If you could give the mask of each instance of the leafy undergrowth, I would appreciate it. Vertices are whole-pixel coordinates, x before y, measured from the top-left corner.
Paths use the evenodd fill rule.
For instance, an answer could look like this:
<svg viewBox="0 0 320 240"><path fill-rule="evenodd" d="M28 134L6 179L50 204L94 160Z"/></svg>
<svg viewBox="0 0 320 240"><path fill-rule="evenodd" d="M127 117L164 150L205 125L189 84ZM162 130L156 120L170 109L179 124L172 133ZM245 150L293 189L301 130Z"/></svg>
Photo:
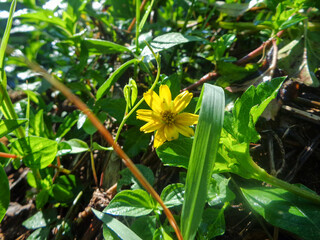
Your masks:
<svg viewBox="0 0 320 240"><path fill-rule="evenodd" d="M319 50L320 8L318 1L300 0L202 1L172 0L32 1L0 1L1 48L0 56L0 239L241 239L318 239L320 235L320 191L319 158L320 128Z"/></svg>

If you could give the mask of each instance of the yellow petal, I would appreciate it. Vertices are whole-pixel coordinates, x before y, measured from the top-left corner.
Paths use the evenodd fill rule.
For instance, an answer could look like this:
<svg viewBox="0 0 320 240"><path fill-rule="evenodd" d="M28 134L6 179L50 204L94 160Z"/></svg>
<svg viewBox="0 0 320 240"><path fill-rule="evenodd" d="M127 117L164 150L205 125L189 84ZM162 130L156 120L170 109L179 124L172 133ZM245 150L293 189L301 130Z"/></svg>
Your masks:
<svg viewBox="0 0 320 240"><path fill-rule="evenodd" d="M188 126L195 124L197 124L198 120L198 118L199 116L195 114L187 113L180 113L182 114L178 114L175 118L175 124L183 125Z"/></svg>
<svg viewBox="0 0 320 240"><path fill-rule="evenodd" d="M179 133L174 125L168 126L170 125L165 125L164 130L164 135L168 141L171 141L177 139L179 137Z"/></svg>
<svg viewBox="0 0 320 240"><path fill-rule="evenodd" d="M169 110L170 105L171 107L172 98L170 90L168 86L166 85L161 85L159 89L159 95L161 100L164 105L165 109L163 110Z"/></svg>
<svg viewBox="0 0 320 240"><path fill-rule="evenodd" d="M136 118L144 121L151 122L149 121L161 122L161 118L160 114L155 112L151 110L142 109L138 109L140 110L137 110L137 116Z"/></svg>
<svg viewBox="0 0 320 240"><path fill-rule="evenodd" d="M153 122L149 122L144 125L140 128L140 131L142 131L146 133L152 132L162 127L163 125L163 123L156 122L152 121Z"/></svg>
<svg viewBox="0 0 320 240"><path fill-rule="evenodd" d="M157 131L156 131L154 139L154 147L157 148L163 144L166 140L166 137L164 135L164 127L161 128Z"/></svg>
<svg viewBox="0 0 320 240"><path fill-rule="evenodd" d="M188 92L189 91L185 91L181 93L174 99L174 105L173 110L177 113L178 113L185 109L190 102L193 96L193 94Z"/></svg>
<svg viewBox="0 0 320 240"><path fill-rule="evenodd" d="M162 110L161 106L162 106L160 97L153 91L151 90L147 91L149 92L144 93L144 98L146 102L150 107L153 111L160 113Z"/></svg>
<svg viewBox="0 0 320 240"><path fill-rule="evenodd" d="M175 125L178 132L187 137L190 137L194 135L194 131L193 129L189 127L184 125L177 124Z"/></svg>

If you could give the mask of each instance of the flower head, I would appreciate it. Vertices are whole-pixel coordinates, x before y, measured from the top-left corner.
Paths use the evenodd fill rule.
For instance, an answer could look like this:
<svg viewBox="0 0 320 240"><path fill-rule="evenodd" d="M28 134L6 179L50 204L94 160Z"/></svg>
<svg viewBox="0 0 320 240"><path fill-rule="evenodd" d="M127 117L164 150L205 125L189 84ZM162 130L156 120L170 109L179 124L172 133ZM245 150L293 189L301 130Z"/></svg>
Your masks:
<svg viewBox="0 0 320 240"><path fill-rule="evenodd" d="M190 137L194 135L194 130L188 126L198 123L198 115L189 113L181 113L187 106L190 102L194 94L185 91L181 93L172 101L171 91L167 85L161 85L159 91L159 97L155 92L150 90L144 94L144 98L147 104L150 106L151 110L141 109L137 110L137 119L139 119L148 122L139 129L146 133L155 131L154 143L154 147L156 148L163 144L166 140L171 141L177 139L179 135L179 133L185 136Z"/></svg>

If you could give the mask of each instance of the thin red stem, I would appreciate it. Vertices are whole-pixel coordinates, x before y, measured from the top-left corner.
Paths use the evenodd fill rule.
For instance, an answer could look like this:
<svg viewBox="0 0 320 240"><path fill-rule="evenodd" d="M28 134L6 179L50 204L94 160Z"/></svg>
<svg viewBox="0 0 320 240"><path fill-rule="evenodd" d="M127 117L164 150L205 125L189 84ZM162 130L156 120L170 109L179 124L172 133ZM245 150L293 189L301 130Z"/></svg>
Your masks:
<svg viewBox="0 0 320 240"><path fill-rule="evenodd" d="M14 159L18 157L18 156L14 154L10 154L2 152L0 152L0 157L9 158L14 158Z"/></svg>

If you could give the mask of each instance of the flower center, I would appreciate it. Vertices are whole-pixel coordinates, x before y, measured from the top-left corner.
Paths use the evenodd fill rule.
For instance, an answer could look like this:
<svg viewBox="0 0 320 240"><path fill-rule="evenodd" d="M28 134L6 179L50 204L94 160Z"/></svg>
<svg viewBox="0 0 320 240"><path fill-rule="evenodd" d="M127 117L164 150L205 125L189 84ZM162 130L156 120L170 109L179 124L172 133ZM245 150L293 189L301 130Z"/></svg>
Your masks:
<svg viewBox="0 0 320 240"><path fill-rule="evenodd" d="M175 119L176 113L173 113L169 111L165 111L161 113L162 120L168 125L169 125L169 126L173 124Z"/></svg>

